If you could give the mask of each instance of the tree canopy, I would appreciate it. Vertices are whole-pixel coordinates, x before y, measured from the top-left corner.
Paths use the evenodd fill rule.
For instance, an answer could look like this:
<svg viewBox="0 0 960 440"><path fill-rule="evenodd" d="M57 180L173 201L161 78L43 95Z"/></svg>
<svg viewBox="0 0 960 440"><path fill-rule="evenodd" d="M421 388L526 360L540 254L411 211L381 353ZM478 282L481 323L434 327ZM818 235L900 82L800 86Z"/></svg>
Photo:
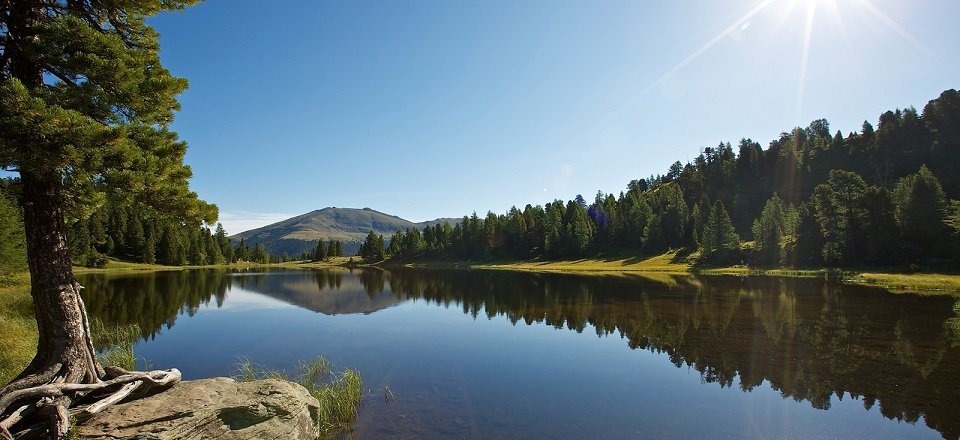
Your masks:
<svg viewBox="0 0 960 440"><path fill-rule="evenodd" d="M52 438L66 438L69 425L67 410L75 396L70 392L51 400L37 398L37 387L48 383L57 388L82 383L104 388L136 382L135 386L176 382L180 376L178 371L131 373L103 368L97 361L89 335L89 327L79 289L73 277L66 224L85 220L108 200L127 206L134 206L186 224L213 223L217 216L216 207L200 200L187 186L191 171L183 162L186 146L169 127L178 108L177 96L188 86L186 80L173 76L160 62L158 35L146 22L147 17L165 11L178 10L193 4L198 0L122 0L103 2L40 0L11 0L0 6L0 168L17 173L26 240L27 262L31 277L31 292L39 331L38 352L31 364L11 383L0 390L0 399L13 405L0 407L0 420L13 420L12 412L26 402L49 408L34 413L47 423L40 434ZM150 247L146 240L156 240L156 231L145 231L141 222L129 223L123 245L130 244L127 250ZM96 228L81 230L94 235L73 237L70 241L90 244L102 232ZM37 435L34 417L26 417L16 425ZM187 255L198 261L207 251L198 244L188 249Z"/></svg>

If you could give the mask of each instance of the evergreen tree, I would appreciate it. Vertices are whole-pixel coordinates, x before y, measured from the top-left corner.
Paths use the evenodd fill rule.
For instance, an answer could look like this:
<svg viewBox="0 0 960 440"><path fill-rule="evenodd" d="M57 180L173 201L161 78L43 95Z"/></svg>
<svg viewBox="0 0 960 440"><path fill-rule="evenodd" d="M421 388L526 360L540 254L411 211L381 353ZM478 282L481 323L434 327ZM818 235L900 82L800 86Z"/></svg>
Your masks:
<svg viewBox="0 0 960 440"><path fill-rule="evenodd" d="M375 241L374 246L374 257L375 261L382 261L385 257L385 242L382 234L378 234Z"/></svg>
<svg viewBox="0 0 960 440"><path fill-rule="evenodd" d="M244 239L242 237L239 243L238 242L237 248L235 254L237 261L252 261L251 253L249 247L245 243Z"/></svg>
<svg viewBox="0 0 960 440"><path fill-rule="evenodd" d="M732 261L738 255L740 243L738 235L722 202L718 199L714 204L705 223L701 243L702 255L709 261L716 263L723 263Z"/></svg>
<svg viewBox="0 0 960 440"><path fill-rule="evenodd" d="M158 256L157 260L161 263L167 265L178 265L179 257L179 241L174 230L170 225L166 225L163 230L158 245Z"/></svg>
<svg viewBox="0 0 960 440"><path fill-rule="evenodd" d="M402 244L405 239L403 231L397 230L393 235L390 242L389 249L389 253L394 256L399 256L403 254Z"/></svg>
<svg viewBox="0 0 960 440"><path fill-rule="evenodd" d="M220 251L226 263L233 263L235 260L235 251L231 240L227 236L222 224L218 223L214 237L220 249Z"/></svg>
<svg viewBox="0 0 960 440"><path fill-rule="evenodd" d="M371 230L366 237L359 250L358 255L367 262L374 262L383 260L385 257L384 237L375 233Z"/></svg>
<svg viewBox="0 0 960 440"><path fill-rule="evenodd" d="M67 244L71 250L71 259L75 259L77 264L89 267L91 267L89 259L91 247L91 243L89 231L86 220L81 219L69 226L67 238Z"/></svg>
<svg viewBox="0 0 960 440"><path fill-rule="evenodd" d="M568 203L566 209L564 221L564 230L565 234L564 247L568 256L578 257L586 254L592 243L594 232L594 223L590 218L584 205L582 197L580 197L580 201L575 200Z"/></svg>
<svg viewBox="0 0 960 440"><path fill-rule="evenodd" d="M29 271L39 337L36 357L14 383L0 390L1 397L13 390L36 386L43 382L98 384L109 377L94 354L86 315L71 268L66 227L67 211L82 219L102 204L104 191L116 198L134 199L160 208L167 215L213 221L217 209L198 201L186 184L191 171L182 164L186 146L168 128L179 105L175 97L186 88L186 81L172 76L159 62L159 36L147 23L148 16L167 10L177 10L193 4L193 0L124 0L107 2L58 2L12 1L5 4L0 15L0 39L4 42L0 63L0 168L19 171ZM75 395L70 392L51 401L41 401L42 408L21 423L28 428L39 421L50 425L46 437L66 437L69 424L66 415ZM20 401L14 408L31 402Z"/></svg>
<svg viewBox="0 0 960 440"><path fill-rule="evenodd" d="M898 251L898 230L895 219L895 209L890 192L884 188L872 186L865 190L862 201L864 216L857 230L861 237L857 239L857 264L874 265L885 265L899 262L901 255Z"/></svg>
<svg viewBox="0 0 960 440"><path fill-rule="evenodd" d="M752 230L755 244L755 261L761 264L774 265L781 263L784 257L783 250L781 243L786 230L786 218L782 202L778 195L774 194L766 203L760 215L754 222Z"/></svg>
<svg viewBox="0 0 960 440"><path fill-rule="evenodd" d="M700 247L700 237L703 233L703 225L705 222L703 218L703 214L700 213L700 204L694 202L693 207L690 213L690 226L692 227L692 231L690 231L690 244L695 247Z"/></svg>
<svg viewBox="0 0 960 440"><path fill-rule="evenodd" d="M156 261L156 250L157 244L155 228L150 227L145 230L144 245L141 254L140 261L147 264L154 264Z"/></svg>
<svg viewBox="0 0 960 440"><path fill-rule="evenodd" d="M205 247L204 247L199 229L194 229L187 234L187 259L191 265L201 265L206 264L206 260Z"/></svg>
<svg viewBox="0 0 960 440"><path fill-rule="evenodd" d="M141 255L144 244L145 236L144 230L140 219L131 215L131 211L127 211L127 235L124 241L125 246L124 255L127 259L134 260L139 260Z"/></svg>
<svg viewBox="0 0 960 440"><path fill-rule="evenodd" d="M263 264L267 264L271 262L271 256L266 250L262 243L256 243L252 252L251 257L252 261L258 263Z"/></svg>
<svg viewBox="0 0 960 440"><path fill-rule="evenodd" d="M106 229L104 223L105 219L102 211L98 211L89 217L88 221L91 243L91 244L98 253L106 254L113 250L106 245L109 243Z"/></svg>
<svg viewBox="0 0 960 440"><path fill-rule="evenodd" d="M314 261L322 261L327 259L328 252L323 240L319 239L314 251L313 256Z"/></svg>
<svg viewBox="0 0 960 440"><path fill-rule="evenodd" d="M203 238L207 260L207 264L223 264L225 260L216 238L211 234L209 229L203 227Z"/></svg>
<svg viewBox="0 0 960 440"><path fill-rule="evenodd" d="M960 265L960 201L953 200L948 208L948 213L946 223L951 234L951 240L953 252L954 265Z"/></svg>
<svg viewBox="0 0 960 440"><path fill-rule="evenodd" d="M821 230L824 240L822 254L824 262L831 265L847 265L855 262L859 226L866 218L862 200L867 187L863 179L855 173L839 170L834 170L829 173L829 177L826 183L817 186L812 200L814 205L814 213Z"/></svg>
<svg viewBox="0 0 960 440"><path fill-rule="evenodd" d="M947 201L939 181L926 166L922 166L917 173L906 176L899 180L894 190L894 198L896 206L896 218L906 250L910 257L916 259L924 255L940 258L946 257L949 250L947 237L946 214Z"/></svg>

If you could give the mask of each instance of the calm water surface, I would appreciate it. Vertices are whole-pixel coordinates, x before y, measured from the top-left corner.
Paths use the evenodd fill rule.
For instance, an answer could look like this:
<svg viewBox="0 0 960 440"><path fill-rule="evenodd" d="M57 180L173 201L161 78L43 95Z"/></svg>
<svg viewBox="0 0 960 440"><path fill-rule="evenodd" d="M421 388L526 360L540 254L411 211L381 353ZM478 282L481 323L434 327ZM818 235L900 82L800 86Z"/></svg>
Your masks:
<svg viewBox="0 0 960 440"><path fill-rule="evenodd" d="M186 379L230 375L241 356L269 368L292 370L297 361L324 355L338 367L359 369L370 391L349 438L473 438L564 439L703 438L957 438L960 433L960 343L945 325L954 315L951 298L891 294L880 289L839 285L825 281L770 278L605 276L599 277L471 271L192 271L81 277L89 313L111 323L139 323L144 337L134 351L156 368L179 367ZM383 395L386 386L397 399L387 402Z"/></svg>

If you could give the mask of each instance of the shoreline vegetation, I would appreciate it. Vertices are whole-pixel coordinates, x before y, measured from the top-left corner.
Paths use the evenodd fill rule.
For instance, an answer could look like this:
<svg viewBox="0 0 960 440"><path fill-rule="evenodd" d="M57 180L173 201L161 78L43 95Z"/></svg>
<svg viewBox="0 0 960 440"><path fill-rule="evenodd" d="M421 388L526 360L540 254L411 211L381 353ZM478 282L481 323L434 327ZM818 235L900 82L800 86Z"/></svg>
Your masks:
<svg viewBox="0 0 960 440"><path fill-rule="evenodd" d="M304 260L273 263L238 262L230 264L171 266L128 262L112 259L102 268L73 267L76 274L169 271L204 269L292 268L303 269L376 267L389 269L394 268L455 269L466 270L495 270L592 275L637 274L660 279L665 275L736 276L768 276L783 277L828 278L844 283L882 287L894 293L907 293L960 296L960 273L944 272L907 271L902 268L879 269L875 268L811 268L807 269L787 268L762 268L739 265L729 266L703 266L696 263L697 256L676 249L651 257L623 256L600 257L565 260L515 260L459 261L393 258L371 263L364 262L360 257L332 257L322 261L310 261Z"/></svg>

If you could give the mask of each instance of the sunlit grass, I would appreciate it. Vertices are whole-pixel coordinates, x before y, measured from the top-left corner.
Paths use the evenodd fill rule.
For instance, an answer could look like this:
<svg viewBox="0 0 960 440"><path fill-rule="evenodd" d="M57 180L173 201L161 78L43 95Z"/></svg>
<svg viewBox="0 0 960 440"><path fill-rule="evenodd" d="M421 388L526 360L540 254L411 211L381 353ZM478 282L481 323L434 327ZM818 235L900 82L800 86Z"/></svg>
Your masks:
<svg viewBox="0 0 960 440"><path fill-rule="evenodd" d="M334 371L331 364L322 356L307 362L302 362L297 365L297 375L292 379L283 371L266 369L254 364L248 359L243 359L238 363L234 377L237 381L249 381L265 379L291 380L303 386L314 397L318 400L320 406L318 428L321 437L328 437L349 427L350 423L356 418L363 395L363 385L361 376L357 371L348 369L338 373Z"/></svg>
<svg viewBox="0 0 960 440"><path fill-rule="evenodd" d="M156 264L149 264L123 261L112 258L109 258L104 268L90 268L78 266L73 266L73 272L77 274L96 273L115 272L153 271L172 270L178 270L182 267L160 265Z"/></svg>
<svg viewBox="0 0 960 440"><path fill-rule="evenodd" d="M0 386L7 384L28 365L36 352L38 334L33 309L28 278L25 274L16 276L13 281L6 287L0 288Z"/></svg>
<svg viewBox="0 0 960 440"><path fill-rule="evenodd" d="M148 272L169 271L174 271L203 268L208 269L246 268L253 267L280 267L287 266L291 267L296 266L297 262L275 263L268 263L238 262L227 264L171 266L155 264L150 264L118 260L114 258L108 258L106 265L102 268L92 268L77 266L72 267L75 274L108 273ZM325 266L334 265L339 263L325 263Z"/></svg>
<svg viewBox="0 0 960 440"><path fill-rule="evenodd" d="M874 285L896 292L924 293L933 294L949 294L960 296L960 275L921 273L860 273L845 277L843 281L852 283Z"/></svg>
<svg viewBox="0 0 960 440"><path fill-rule="evenodd" d="M960 275L920 273L885 273L859 272L852 270L822 269L766 268L739 266L699 268L693 264L697 258L696 254L684 255L680 251L672 250L656 256L644 258L612 258L608 259L596 258L560 261L531 260L499 263L471 264L469 268L534 272L558 272L580 274L631 274L667 282L667 275L674 274L753 276L769 276L815 278L832 278L848 284L859 284L874 285L898 293L911 293L941 295L946 294L960 296Z"/></svg>
<svg viewBox="0 0 960 440"><path fill-rule="evenodd" d="M471 268L541 272L560 272L581 273L604 272L659 272L680 274L687 273L691 270L691 264L674 249L659 255L643 258L634 257L628 258L594 258L559 261L548 261L530 260L514 262L471 265Z"/></svg>

